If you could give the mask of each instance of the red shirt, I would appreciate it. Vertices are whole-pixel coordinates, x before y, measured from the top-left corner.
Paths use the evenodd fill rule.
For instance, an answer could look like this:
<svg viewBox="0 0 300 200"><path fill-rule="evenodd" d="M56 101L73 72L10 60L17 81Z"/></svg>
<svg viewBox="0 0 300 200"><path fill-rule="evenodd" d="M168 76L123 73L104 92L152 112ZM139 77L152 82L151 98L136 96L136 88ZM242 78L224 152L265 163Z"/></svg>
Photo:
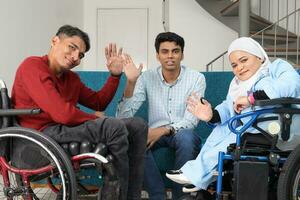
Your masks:
<svg viewBox="0 0 300 200"><path fill-rule="evenodd" d="M96 92L85 86L80 80L79 76L75 73L71 71L65 71L59 79L49 69L47 56L41 57L29 57L22 62L17 71L12 91L12 102L15 108L39 108L42 110L42 114L32 115L22 115L18 117L19 122L21 126L35 129L40 131L49 126L57 123L69 126L76 126L88 120L92 120L97 118L95 115L86 113L77 108L77 103L98 111L103 111L111 101L114 96L119 84L119 78L109 77L107 81L100 91Z"/></svg>

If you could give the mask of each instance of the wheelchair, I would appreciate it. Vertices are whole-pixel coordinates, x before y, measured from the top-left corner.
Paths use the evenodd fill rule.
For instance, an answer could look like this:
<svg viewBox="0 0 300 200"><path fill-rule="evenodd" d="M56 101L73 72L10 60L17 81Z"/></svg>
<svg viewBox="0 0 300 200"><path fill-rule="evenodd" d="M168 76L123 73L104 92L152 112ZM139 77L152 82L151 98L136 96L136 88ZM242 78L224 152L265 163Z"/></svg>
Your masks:
<svg viewBox="0 0 300 200"><path fill-rule="evenodd" d="M210 199L223 200L300 200L300 130L294 128L300 113L300 99L292 98L279 98L277 99L256 101L255 106L263 107L263 109L252 111L235 116L228 121L229 129L236 134L236 143L228 145L227 152L219 152L217 171L213 172L217 180L209 186L208 190L212 195L207 196L208 191L199 191L185 199L210 200ZM299 134L291 134L296 131ZM244 124L241 122L243 118Z"/></svg>
<svg viewBox="0 0 300 200"><path fill-rule="evenodd" d="M21 127L16 123L15 116L20 115L34 115L40 113L40 109L12 109L4 81L0 80L0 88L1 92L0 99L0 199L14 200L16 199L33 200L52 199L75 200L91 196L97 196L97 200L106 199L118 199L119 191L119 185L112 164L112 156L108 154L107 148L103 143L95 144L85 141L81 143L59 144L49 137L35 130ZM106 187L106 192L111 194L102 195Z"/></svg>

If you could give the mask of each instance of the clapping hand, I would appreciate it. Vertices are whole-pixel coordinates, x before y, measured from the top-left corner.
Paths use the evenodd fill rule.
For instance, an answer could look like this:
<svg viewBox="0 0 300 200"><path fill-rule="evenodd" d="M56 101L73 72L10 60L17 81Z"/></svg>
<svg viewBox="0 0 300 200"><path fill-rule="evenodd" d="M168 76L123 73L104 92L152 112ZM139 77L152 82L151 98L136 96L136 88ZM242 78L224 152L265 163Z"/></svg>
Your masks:
<svg viewBox="0 0 300 200"><path fill-rule="evenodd" d="M116 76L120 76L123 70L124 58L123 60L122 54L122 50L124 49L120 48L117 52L117 48L115 43L110 43L105 49L105 55L107 62L107 67L111 74L111 75Z"/></svg>

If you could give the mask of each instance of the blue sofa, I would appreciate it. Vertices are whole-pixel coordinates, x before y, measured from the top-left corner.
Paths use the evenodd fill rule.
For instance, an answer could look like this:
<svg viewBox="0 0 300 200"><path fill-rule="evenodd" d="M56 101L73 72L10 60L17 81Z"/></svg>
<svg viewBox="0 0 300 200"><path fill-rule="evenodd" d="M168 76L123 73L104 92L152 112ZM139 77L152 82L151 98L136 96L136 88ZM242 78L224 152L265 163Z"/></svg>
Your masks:
<svg viewBox="0 0 300 200"><path fill-rule="evenodd" d="M207 87L205 93L205 98L214 106L215 106L222 102L223 99L225 99L228 88L233 76L233 72L203 72L206 80ZM77 71L82 81L89 87L97 91L105 82L109 76L108 72L82 71ZM154 152L154 155L161 173L164 174L168 169L173 169L174 157L174 153L171 149L167 148L163 148ZM106 116L115 116L116 108L118 101L121 99L125 85L126 80L123 75L121 79L120 85L114 98L105 111ZM211 131L211 128L201 121L196 128L195 131L201 138L203 144ZM143 118L147 121L148 118L147 113L147 105L148 104L144 103L135 115ZM166 187L170 187L170 181L165 178ZM92 110L82 107L83 110L89 112Z"/></svg>

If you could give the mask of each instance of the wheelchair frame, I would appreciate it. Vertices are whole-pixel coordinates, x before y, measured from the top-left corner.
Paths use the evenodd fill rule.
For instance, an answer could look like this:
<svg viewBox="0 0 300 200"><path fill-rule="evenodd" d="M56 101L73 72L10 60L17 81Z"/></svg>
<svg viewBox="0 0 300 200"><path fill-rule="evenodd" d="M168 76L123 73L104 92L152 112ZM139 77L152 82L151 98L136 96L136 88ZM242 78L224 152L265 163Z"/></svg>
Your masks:
<svg viewBox="0 0 300 200"><path fill-rule="evenodd" d="M288 140L290 136L290 128L292 115L296 114L300 114L300 108L292 108L292 105L300 104L300 99L290 98L280 98L278 99L257 101L255 105L258 106L273 106L280 105L283 107L268 108L250 112L235 116L228 121L229 129L236 134L236 145L233 153L219 152L218 163L218 167L217 169L218 173L217 180L216 199L221 200L223 196L222 191L223 174L224 161L228 160L235 161L255 160L259 162L265 162L282 165L280 168L281 172L279 176L279 180L277 186L277 194L278 200L297 200L300 196L300 144L290 153L288 157L281 157L276 154L277 156L270 157L271 154L266 156L264 155L259 156L257 155L241 155L244 149L241 145L241 137L244 132L256 122L259 116L272 113L281 115L281 126L282 134L281 136L284 141ZM238 128L234 128L235 123L245 117L251 117L251 119L245 124ZM237 200L246 200L251 199L262 200L261 196L254 194L248 194L249 198L245 197ZM287 175L289 172L285 169L291 170L291 166L296 167L297 170L295 180L293 175ZM278 134L272 140L272 148L277 144L273 142L278 140ZM284 185L288 183L293 185L292 189L289 189L289 186ZM266 132L262 132L263 135L269 134ZM239 172L233 171L234 174ZM290 179L287 181L287 177ZM294 181L294 184L290 183ZM237 190L234 187L233 190Z"/></svg>
<svg viewBox="0 0 300 200"><path fill-rule="evenodd" d="M53 139L34 130L20 127L15 127L16 124L13 122L12 117L19 115L31 115L40 113L40 109L11 109L6 86L3 80L0 80L0 93L1 91L0 100L0 144L4 144L0 148L1 155L0 156L0 176L2 173L3 188L0 188L0 194L3 193L3 197L11 200L19 197L20 196L26 200L39 199L35 194L31 186L31 177L53 175L61 181L61 188L57 188L48 176L48 187L55 193L57 193L60 199L69 200L77 199L77 185L75 171L79 171L82 162L87 162L93 166L97 163L100 165L109 163L108 159L97 153L83 153L76 155L74 155L70 158L62 147L56 143ZM15 138L30 141L35 145L42 149L52 159L49 159L50 163L45 166L37 167L37 169L25 169L14 167L10 160L11 144L11 140ZM18 177L17 184L13 184L9 173L15 173L15 178ZM99 195L97 199L101 199L101 195Z"/></svg>

